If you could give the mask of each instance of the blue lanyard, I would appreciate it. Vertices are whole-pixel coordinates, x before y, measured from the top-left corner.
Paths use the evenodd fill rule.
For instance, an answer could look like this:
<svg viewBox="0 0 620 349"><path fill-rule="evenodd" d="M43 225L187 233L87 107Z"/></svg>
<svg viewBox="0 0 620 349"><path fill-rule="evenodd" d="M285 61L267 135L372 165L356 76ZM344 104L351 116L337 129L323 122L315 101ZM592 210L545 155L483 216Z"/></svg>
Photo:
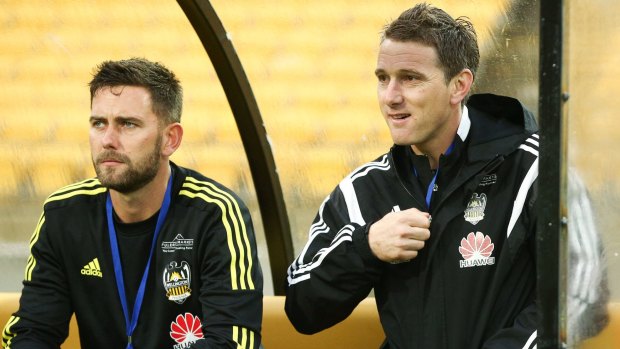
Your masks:
<svg viewBox="0 0 620 349"><path fill-rule="evenodd" d="M150 267L152 257L158 236L168 211L171 199L172 175L171 173L167 186L163 202L158 217L153 237L149 257L137 293L132 313L130 318L128 313L127 302L120 256L116 233L113 220L113 209L110 195L107 196L106 207L108 229L112 254L117 287L125 319L126 327L126 332L128 340L127 349L133 349L132 339L132 335L136 327L145 291L146 281Z"/></svg>
<svg viewBox="0 0 620 349"><path fill-rule="evenodd" d="M435 190L435 185L439 172L439 167L438 167L431 181L428 186L426 195L425 199L427 206L427 207L430 211L430 206L432 195ZM455 142L453 141L452 143L447 150L446 149L445 155L449 155L452 151L454 147ZM417 177L418 175L416 169L414 167L414 172Z"/></svg>

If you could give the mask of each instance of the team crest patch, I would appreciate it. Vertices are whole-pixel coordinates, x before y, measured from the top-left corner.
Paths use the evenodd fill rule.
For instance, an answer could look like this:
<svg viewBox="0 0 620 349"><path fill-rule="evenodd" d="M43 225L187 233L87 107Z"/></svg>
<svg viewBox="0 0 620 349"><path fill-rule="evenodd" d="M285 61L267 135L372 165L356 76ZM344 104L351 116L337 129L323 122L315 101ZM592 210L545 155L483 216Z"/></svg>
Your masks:
<svg viewBox="0 0 620 349"><path fill-rule="evenodd" d="M479 222L484 219L484 213L487 201L487 196L483 193L479 195L475 192L470 199L464 212L464 219L475 226Z"/></svg>
<svg viewBox="0 0 620 349"><path fill-rule="evenodd" d="M463 258L460 262L460 268L475 267L495 264L495 257L491 257L494 247L490 237L480 232L475 232L477 233L470 232L466 238L462 238L460 245L458 249Z"/></svg>
<svg viewBox="0 0 620 349"><path fill-rule="evenodd" d="M166 297L171 301L181 304L191 295L191 291L190 287L191 281L191 274L189 264L182 260L180 267L176 261L172 261L165 267L163 274L163 284L166 291Z"/></svg>
<svg viewBox="0 0 620 349"><path fill-rule="evenodd" d="M184 314L179 314L170 326L170 336L176 343L173 348L178 349L188 348L197 341L204 338L201 322L198 316L195 316L189 312Z"/></svg>

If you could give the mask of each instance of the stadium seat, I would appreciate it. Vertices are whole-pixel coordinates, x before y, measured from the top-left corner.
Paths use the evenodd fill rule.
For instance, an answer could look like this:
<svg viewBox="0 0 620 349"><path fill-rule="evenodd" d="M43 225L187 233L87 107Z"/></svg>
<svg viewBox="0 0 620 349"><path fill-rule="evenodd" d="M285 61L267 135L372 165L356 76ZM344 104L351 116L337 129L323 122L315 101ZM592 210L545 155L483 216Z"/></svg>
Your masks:
<svg viewBox="0 0 620 349"><path fill-rule="evenodd" d="M264 301L263 329L262 333L264 349L316 349L320 348L333 349L378 349L384 338L383 330L380 324L374 298L369 298L363 300L348 318L335 326L313 335L306 335L298 333L291 324L284 311L284 304L285 298L281 296L265 296Z"/></svg>

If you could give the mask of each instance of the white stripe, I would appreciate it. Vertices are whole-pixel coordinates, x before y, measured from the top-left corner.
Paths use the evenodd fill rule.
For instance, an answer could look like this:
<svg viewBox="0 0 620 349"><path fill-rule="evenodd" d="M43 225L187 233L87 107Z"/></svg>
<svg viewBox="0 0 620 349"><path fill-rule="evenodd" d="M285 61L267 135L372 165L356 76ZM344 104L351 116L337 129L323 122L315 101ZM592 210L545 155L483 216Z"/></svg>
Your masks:
<svg viewBox="0 0 620 349"><path fill-rule="evenodd" d="M471 121L469 117L468 108L464 106L461 118L457 132L458 135L463 142L466 138L470 130L471 126Z"/></svg>
<svg viewBox="0 0 620 349"><path fill-rule="evenodd" d="M536 339L537 335L537 331L534 331L526 343L523 347L523 349L530 349L530 347L535 339ZM536 345L534 345L534 348L536 348Z"/></svg>
<svg viewBox="0 0 620 349"><path fill-rule="evenodd" d="M568 316L567 325L569 330L575 329L582 325L587 319L585 314L588 308L600 301L600 283L605 271L605 267L601 265L601 257L598 250L598 245L600 241L599 235L594 218L594 212L585 186L577 173L569 168L568 187L568 241L570 254L569 267L567 312ZM575 337L574 341L578 341L579 336L574 330L571 337Z"/></svg>
<svg viewBox="0 0 620 349"><path fill-rule="evenodd" d="M378 162L371 162L359 167L350 173L353 173L349 177L353 180L366 175L370 170L377 169L385 171L389 170L390 166L389 167L389 162L387 159L387 154L385 154L382 159ZM358 173L361 169L365 169L364 170Z"/></svg>
<svg viewBox="0 0 620 349"><path fill-rule="evenodd" d="M513 208L507 231L507 237L509 237L519 216L521 215L529 189L530 189L537 178L538 174L538 157L533 163L525 177L522 182L514 202Z"/></svg>
<svg viewBox="0 0 620 349"><path fill-rule="evenodd" d="M352 241L352 236L350 234L342 236L339 240L335 240L330 247L322 250L316 255L320 257L310 264L302 267L297 270L293 271L292 276L289 272L289 284L294 284L300 281L308 279L310 274L306 274L315 268L319 267L324 259L328 254L342 243L346 241ZM304 275L297 275L299 274L304 274ZM307 275L307 277L303 276Z"/></svg>
<svg viewBox="0 0 620 349"><path fill-rule="evenodd" d="M325 224L322 218L322 213L324 209L324 207L329 200L330 197L328 195L323 201L320 206L318 211L321 218L320 220L312 224L310 228L310 231L314 230L318 226L320 226L325 225Z"/></svg>
<svg viewBox="0 0 620 349"><path fill-rule="evenodd" d="M307 274L293 278L289 275L288 280L289 285L292 285L309 279L310 278L310 274Z"/></svg>
<svg viewBox="0 0 620 349"><path fill-rule="evenodd" d="M347 225L348 226L343 227L336 237L331 243L329 248L324 248L319 251L315 256L312 256L312 260L308 261L308 263L304 263L303 258L308 249L312 244L313 239L309 241L304 247L302 254L298 257L290 267L288 271L289 276L300 273L307 269L307 266L309 266L316 262L315 257L328 252L332 250L332 245L341 243L338 240L341 235L348 232L347 236L351 236L353 229L351 226ZM326 229L325 232L329 231L329 229ZM318 258L321 260L323 258ZM313 236L317 236L316 234Z"/></svg>
<svg viewBox="0 0 620 349"><path fill-rule="evenodd" d="M362 215L356 193L353 187L353 181L368 174L372 170L376 169L386 171L390 168L387 154L385 154L380 162L371 162L359 167L340 182L339 187L345 200L349 216L349 221L360 225L364 225L365 221ZM365 169L359 173L361 169Z"/></svg>
<svg viewBox="0 0 620 349"><path fill-rule="evenodd" d="M361 211L357 197L355 191L353 187L353 181L351 177L348 177L340 182L339 186L344 198L348 212L350 222L356 223L360 225L364 225L365 221L362 216Z"/></svg>
<svg viewBox="0 0 620 349"><path fill-rule="evenodd" d="M577 298L592 301L592 294L596 294L596 281L592 279L595 278L599 269L596 247L593 240L596 239L596 231L594 223L588 215L583 212L587 209L581 206L588 203L586 198L579 198L580 202L578 201L569 206L569 226L568 237L572 252L577 255L570 259L570 263L577 263L572 278L571 283L575 286L568 292L576 294Z"/></svg>
<svg viewBox="0 0 620 349"><path fill-rule="evenodd" d="M344 240L352 241L351 234L353 230L351 226L345 226L338 234L336 238L331 242L329 247L320 249L309 263L301 264L300 267L292 271L293 275L297 274L302 273L306 270L310 270L314 268L314 264L318 262L319 266L325 254L327 254L333 250L333 247L338 245ZM317 259L317 255L319 258Z"/></svg>
<svg viewBox="0 0 620 349"><path fill-rule="evenodd" d="M533 148L523 144L519 148L527 151L533 154L534 155L538 156L538 150L537 150Z"/></svg>
<svg viewBox="0 0 620 349"><path fill-rule="evenodd" d="M330 244L330 246L332 245L344 235L352 236L352 232L354 229L352 226L348 225L347 225L339 232L338 233Z"/></svg>
<svg viewBox="0 0 620 349"><path fill-rule="evenodd" d="M315 224L311 227L310 234L310 238L312 239L319 234L329 231L329 229L327 225L323 220L321 215L320 221Z"/></svg>
<svg viewBox="0 0 620 349"><path fill-rule="evenodd" d="M536 146L537 147L539 147L539 143L538 141L531 138L529 138L525 141L528 142Z"/></svg>
<svg viewBox="0 0 620 349"><path fill-rule="evenodd" d="M323 212L326 202L330 199L327 197L320 206L319 211L319 221L318 221L310 227L309 237L307 242L304 247L297 259L295 260L295 264L304 264L305 255L308 249L312 242L319 234L323 233L327 233L329 230L328 226L325 223L323 219Z"/></svg>

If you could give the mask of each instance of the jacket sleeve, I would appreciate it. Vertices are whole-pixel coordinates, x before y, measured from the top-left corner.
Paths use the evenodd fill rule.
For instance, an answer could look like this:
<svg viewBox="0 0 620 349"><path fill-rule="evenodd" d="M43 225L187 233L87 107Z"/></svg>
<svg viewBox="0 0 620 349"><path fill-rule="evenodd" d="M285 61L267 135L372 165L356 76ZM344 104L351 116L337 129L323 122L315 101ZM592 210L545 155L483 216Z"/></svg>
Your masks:
<svg viewBox="0 0 620 349"><path fill-rule="evenodd" d="M213 223L208 229L202 259L200 300L202 307L204 341L199 341L191 348L200 348L219 349L223 348L246 349L258 349L261 341L263 282L262 273L258 258L255 236L249 211L236 196L223 190L219 195L219 216L213 219Z"/></svg>
<svg viewBox="0 0 620 349"><path fill-rule="evenodd" d="M568 347L575 347L583 340L597 335L609 322L608 305L610 296L603 244L597 227L595 213L586 187L575 170L569 167L568 188L568 261L567 304L567 332L565 337Z"/></svg>
<svg viewBox="0 0 620 349"><path fill-rule="evenodd" d="M367 230L371 223L355 222L350 216L346 201L340 189L336 188L322 204L310 228L308 241L299 255L289 267L288 271L285 310L290 321L299 332L309 334L315 333L327 328L345 319L370 292L375 282L379 279L383 263L373 255L368 244Z"/></svg>
<svg viewBox="0 0 620 349"><path fill-rule="evenodd" d="M3 332L2 342L3 348L17 349L22 348L46 349L59 348L68 335L69 325L72 313L71 304L67 289L67 283L54 247L51 234L48 230L45 219L45 215L42 215L30 240L31 252L27 262L19 308L8 321Z"/></svg>

